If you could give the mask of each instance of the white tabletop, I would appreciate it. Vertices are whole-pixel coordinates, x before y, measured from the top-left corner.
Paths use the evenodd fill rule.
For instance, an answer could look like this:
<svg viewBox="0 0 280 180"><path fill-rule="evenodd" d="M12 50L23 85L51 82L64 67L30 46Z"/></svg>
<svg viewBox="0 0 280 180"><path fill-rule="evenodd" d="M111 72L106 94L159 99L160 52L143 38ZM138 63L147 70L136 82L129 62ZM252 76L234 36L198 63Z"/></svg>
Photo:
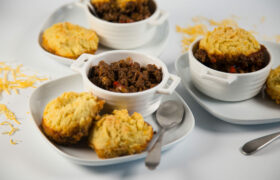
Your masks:
<svg viewBox="0 0 280 180"><path fill-rule="evenodd" d="M280 163L279 142L276 142L267 148L251 156L245 156L240 153L239 149L245 141L279 130L279 123L265 125L247 126L235 125L224 122L212 116L198 105L182 86L178 86L177 90L191 108L196 120L196 126L191 134L184 140L163 154L160 166L154 171L147 170L142 160L117 165L100 167L87 167L74 164L65 159L55 152L34 133L30 117L26 112L28 112L28 97L31 90L22 91L22 96L15 95L3 98L0 103L6 103L18 117L22 124L16 138L22 141L17 145L10 145L8 136L0 135L0 179L78 179L165 179L220 180L234 180L238 179L271 180L280 178ZM58 77L73 73L68 68L55 62L41 52L37 43L38 32L46 18L57 8L63 4L71 2L71 0L52 0L44 1L32 0L22 1L1 0L0 5L0 61L16 61L43 73ZM169 71L174 72L174 61L181 53L180 41L182 36L175 32L175 25L188 26L191 22L191 18L198 15L220 20L233 15L239 16L241 26L249 29L256 24L260 39L263 35L270 36L280 34L280 10L280 1L275 0L257 1L252 0L248 1L240 0L229 1L219 0L206 1L190 0L158 0L162 9L170 11L170 34L169 43L160 57L168 65ZM266 18L263 24L260 20L263 16Z"/></svg>

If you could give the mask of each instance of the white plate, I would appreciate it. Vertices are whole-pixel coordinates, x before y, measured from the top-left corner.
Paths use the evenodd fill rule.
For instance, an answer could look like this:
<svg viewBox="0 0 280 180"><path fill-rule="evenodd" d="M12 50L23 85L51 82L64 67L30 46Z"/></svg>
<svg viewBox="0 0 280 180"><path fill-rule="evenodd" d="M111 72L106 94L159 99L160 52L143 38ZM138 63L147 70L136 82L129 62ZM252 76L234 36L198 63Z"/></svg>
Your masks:
<svg viewBox="0 0 280 180"><path fill-rule="evenodd" d="M213 99L203 94L195 88L191 81L190 76L188 64L188 53L182 55L177 59L175 63L175 67L177 74L181 77L181 81L183 85L196 101L205 109L213 115L218 118L231 123L240 124L262 124L276 122L280 121L280 105L278 105L263 93L261 93L254 97L248 100L237 102L226 102ZM280 65L280 45L272 42L264 42L263 44L265 45L270 53L273 63L272 67L274 68Z"/></svg>
<svg viewBox="0 0 280 180"><path fill-rule="evenodd" d="M74 91L79 92L83 91L82 76L75 74L48 82L38 87L32 94L29 101L30 112L35 126L34 131L43 138L42 139L61 155L74 162L80 164L92 166L97 166L108 165L130 161L142 158L146 156L146 151L140 154L120 157L116 158L108 159L99 159L94 151L85 145L83 146L62 146L55 144L48 140L42 132L40 128L41 121L44 108L50 100L55 98L60 95L64 92L69 91ZM180 101L184 104L185 108L185 113L184 118L181 124L173 129L167 131L163 139L163 150L167 149L176 143L180 141L190 133L193 128L195 123L193 115L191 111L187 105L181 97L175 92L173 95L165 96L162 101L173 100ZM154 115L150 115L152 116L145 117L145 120L153 126L154 130L158 132L158 126L156 123Z"/></svg>
<svg viewBox="0 0 280 180"><path fill-rule="evenodd" d="M77 24L86 28L90 27L85 13L84 8L79 2L75 2L73 3L67 4L59 8L51 14L45 22L40 32L39 33L38 43L43 53L49 56L57 62L68 66L72 65L73 59L61 57L53 54L45 50L41 45L42 38L42 34L44 30L56 23L63 22L70 22L74 24ZM135 49L130 49L137 51L145 53L156 56L159 56L162 52L166 44L167 44L169 32L169 24L167 20L166 22L159 26L156 31L155 35L150 42L149 42L143 46L140 47ZM100 45L96 53L96 54L103 53L101 52L112 50L112 49Z"/></svg>

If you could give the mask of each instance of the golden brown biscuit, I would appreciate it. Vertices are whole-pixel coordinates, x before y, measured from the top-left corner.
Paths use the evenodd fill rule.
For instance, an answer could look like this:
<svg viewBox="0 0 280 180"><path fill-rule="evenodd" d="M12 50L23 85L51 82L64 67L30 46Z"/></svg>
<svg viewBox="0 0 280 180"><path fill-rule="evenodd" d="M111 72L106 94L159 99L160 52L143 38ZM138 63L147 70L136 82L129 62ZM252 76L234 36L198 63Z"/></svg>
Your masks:
<svg viewBox="0 0 280 180"><path fill-rule="evenodd" d="M277 104L280 104L280 66L279 66L275 69L271 70L266 82L266 90L267 94L271 97L271 99L275 100Z"/></svg>
<svg viewBox="0 0 280 180"><path fill-rule="evenodd" d="M88 135L89 129L91 127L93 119L95 119L99 112L103 107L104 102L99 100L94 96L90 93L86 92L81 93L71 92L65 92L60 96L50 101L46 106L44 110L42 124L42 128L45 134L52 140L58 143L63 144L72 144L76 143L83 137Z"/></svg>
<svg viewBox="0 0 280 180"><path fill-rule="evenodd" d="M260 44L257 41L253 35L249 32L243 29L238 27L225 26L221 26L216 28L211 32L208 32L206 36L201 40L199 44L199 48L202 49L206 50L209 56L213 55L218 56L224 56L227 60L231 60L233 56L244 55L249 55L260 50L261 48Z"/></svg>
<svg viewBox="0 0 280 180"><path fill-rule="evenodd" d="M99 39L95 32L93 30L89 30L84 28L77 25L74 25L68 22L63 22L65 23L57 23L45 30L42 36L42 46L48 51L54 54L65 57L74 59L78 58L81 54L86 53L94 54L98 48L98 45Z"/></svg>
<svg viewBox="0 0 280 180"><path fill-rule="evenodd" d="M147 146L153 136L153 128L149 124L145 122L141 114L135 112L129 117L128 111L124 109L125 110L114 110L112 115L105 115L101 117L101 119L96 122L89 136L89 146L92 147L100 158L111 158L119 156L128 155L139 153L146 149Z"/></svg>

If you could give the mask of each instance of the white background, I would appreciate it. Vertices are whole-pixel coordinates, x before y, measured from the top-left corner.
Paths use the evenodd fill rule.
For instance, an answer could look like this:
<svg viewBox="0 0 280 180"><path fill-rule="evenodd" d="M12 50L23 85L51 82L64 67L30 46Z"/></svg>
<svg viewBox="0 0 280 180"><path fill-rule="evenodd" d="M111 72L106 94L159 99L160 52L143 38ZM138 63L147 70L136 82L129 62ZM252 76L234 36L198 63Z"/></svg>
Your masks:
<svg viewBox="0 0 280 180"><path fill-rule="evenodd" d="M142 160L117 165L102 167L87 167L73 164L55 152L34 133L28 113L28 96L32 90L21 91L21 96L5 96L0 102L7 104L10 109L14 111L21 122L20 129L14 137L23 141L16 145L10 145L8 136L0 135L0 180L13 179L143 179L179 179L202 180L234 180L238 179L251 180L275 180L280 178L280 142L276 142L264 150L259 152L252 156L245 156L240 153L239 149L247 140L280 130L280 123L265 125L249 126L233 125L217 119L201 108L189 95L181 85L177 90L183 97L192 110L196 120L196 126L191 134L183 141L164 153L159 168L154 171L147 170ZM38 33L42 25L47 18L56 8L72 1L62 0L23 0L0 0L0 61L17 61L42 73L59 77L72 73L69 69L51 60L40 51L37 43ZM280 33L280 1L274 0L252 0L248 1L242 0L227 1L223 0L202 1L196 0L158 0L161 8L170 12L170 34L169 43L160 57L167 64L170 71L174 73L174 62L181 53L180 40L182 36L175 32L175 25L187 26L191 24L191 17L199 15L218 20L234 15L240 16L240 25L249 29L256 25L257 31L261 33L258 37L263 35L272 36ZM264 24L260 22L262 16L266 16ZM238 109L233 109L236 113L238 113ZM4 116L0 116L2 121Z"/></svg>

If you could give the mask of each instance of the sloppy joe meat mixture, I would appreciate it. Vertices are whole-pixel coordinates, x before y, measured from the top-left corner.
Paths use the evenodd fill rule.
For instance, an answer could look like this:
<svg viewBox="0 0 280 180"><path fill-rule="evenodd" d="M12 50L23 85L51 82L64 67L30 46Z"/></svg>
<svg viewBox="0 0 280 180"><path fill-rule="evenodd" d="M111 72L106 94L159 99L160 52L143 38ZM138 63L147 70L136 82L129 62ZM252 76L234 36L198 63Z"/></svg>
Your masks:
<svg viewBox="0 0 280 180"><path fill-rule="evenodd" d="M225 57L219 56L209 56L206 50L202 49L199 48L194 51L194 56L202 63L208 67L219 71L233 73L244 73L253 72L261 69L265 67L269 62L270 57L268 52L266 48L262 45L261 44L261 49L258 51L247 56L242 54L237 56L232 57L231 61L223 58Z"/></svg>
<svg viewBox="0 0 280 180"><path fill-rule="evenodd" d="M127 2L126 6L122 9L116 5L115 4L114 0L110 0L109 2L94 4L93 5L95 8L99 17L104 20L111 22L122 23L130 23L142 20L147 18L150 17L153 12L150 7L149 5L149 1L141 3L136 3L138 2L134 1Z"/></svg>
<svg viewBox="0 0 280 180"><path fill-rule="evenodd" d="M137 92L146 90L152 88L157 85L162 81L163 74L161 68L158 68L156 65L150 64L142 68L139 63L135 62L129 57L128 58L109 64L101 60L98 65L92 67L89 71L88 77L92 83L99 87L109 91L125 93Z"/></svg>

